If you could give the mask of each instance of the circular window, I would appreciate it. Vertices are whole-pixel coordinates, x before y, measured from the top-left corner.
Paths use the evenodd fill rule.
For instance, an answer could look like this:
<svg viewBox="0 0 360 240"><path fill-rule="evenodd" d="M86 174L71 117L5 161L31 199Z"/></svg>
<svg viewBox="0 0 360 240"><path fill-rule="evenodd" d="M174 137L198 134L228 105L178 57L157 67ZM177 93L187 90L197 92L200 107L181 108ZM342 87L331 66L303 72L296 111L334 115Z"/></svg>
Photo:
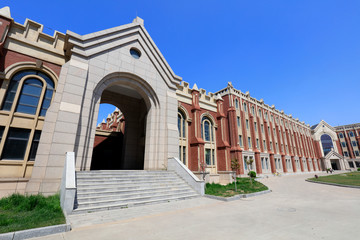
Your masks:
<svg viewBox="0 0 360 240"><path fill-rule="evenodd" d="M134 48L131 48L130 51L130 53L132 56L133 57L136 59L139 59L141 55L140 51Z"/></svg>

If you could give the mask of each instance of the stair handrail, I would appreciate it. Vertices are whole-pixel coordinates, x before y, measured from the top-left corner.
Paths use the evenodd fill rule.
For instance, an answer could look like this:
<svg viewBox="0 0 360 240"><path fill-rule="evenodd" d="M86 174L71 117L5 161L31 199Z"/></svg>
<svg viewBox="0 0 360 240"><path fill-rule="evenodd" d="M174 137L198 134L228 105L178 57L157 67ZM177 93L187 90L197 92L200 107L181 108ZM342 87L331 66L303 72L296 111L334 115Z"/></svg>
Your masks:
<svg viewBox="0 0 360 240"><path fill-rule="evenodd" d="M75 167L75 153L73 152L66 152L66 156L64 168L61 182L60 193L60 201L61 207L65 215L69 214L73 211L74 207L76 191Z"/></svg>
<svg viewBox="0 0 360 240"><path fill-rule="evenodd" d="M196 175L194 175L192 171L187 168L178 158L174 157L169 157L168 159L168 163L167 170L174 171L181 177L197 192L202 196L205 194L205 183L204 181L199 179Z"/></svg>

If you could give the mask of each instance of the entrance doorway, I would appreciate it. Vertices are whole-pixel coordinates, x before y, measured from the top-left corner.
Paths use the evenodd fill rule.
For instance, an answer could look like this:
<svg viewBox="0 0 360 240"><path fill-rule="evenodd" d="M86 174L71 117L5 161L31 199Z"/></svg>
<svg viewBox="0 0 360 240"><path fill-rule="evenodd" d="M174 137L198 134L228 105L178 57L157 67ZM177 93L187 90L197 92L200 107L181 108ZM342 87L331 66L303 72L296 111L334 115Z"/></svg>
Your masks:
<svg viewBox="0 0 360 240"><path fill-rule="evenodd" d="M331 160L331 166L333 170L340 170L340 167L338 165L338 160Z"/></svg>
<svg viewBox="0 0 360 240"><path fill-rule="evenodd" d="M120 85L112 85L106 88L102 93L100 103L100 110L102 106L112 106L113 111L104 114L102 110L97 118L104 119L98 126L96 130L91 165L90 170L144 170L144 164L147 115L148 110L144 100L140 94L132 87Z"/></svg>

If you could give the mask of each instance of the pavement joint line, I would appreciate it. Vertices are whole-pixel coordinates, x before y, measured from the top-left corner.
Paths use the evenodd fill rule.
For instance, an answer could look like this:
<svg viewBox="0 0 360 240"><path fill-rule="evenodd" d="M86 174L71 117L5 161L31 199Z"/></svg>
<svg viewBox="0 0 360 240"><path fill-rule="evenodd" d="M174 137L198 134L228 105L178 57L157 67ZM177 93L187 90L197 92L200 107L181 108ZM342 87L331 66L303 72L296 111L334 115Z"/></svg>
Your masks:
<svg viewBox="0 0 360 240"><path fill-rule="evenodd" d="M121 223L127 223L150 218L154 218L184 212L191 210L194 210L212 206L224 204L226 202L222 202L218 201L218 202L210 204L207 204L195 207L181 209L169 211L164 212L155 214L148 215L126 219L110 222L105 223L95 224L88 226L81 227L75 228L72 229L72 232L81 231L87 229L99 228L100 227L118 224Z"/></svg>

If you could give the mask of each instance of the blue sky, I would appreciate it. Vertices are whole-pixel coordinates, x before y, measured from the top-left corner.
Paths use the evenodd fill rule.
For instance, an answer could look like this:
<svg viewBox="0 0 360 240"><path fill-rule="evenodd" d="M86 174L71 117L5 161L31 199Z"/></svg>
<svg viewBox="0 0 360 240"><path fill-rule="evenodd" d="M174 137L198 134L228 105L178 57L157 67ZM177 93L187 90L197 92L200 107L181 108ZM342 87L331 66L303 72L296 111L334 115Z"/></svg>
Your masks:
<svg viewBox="0 0 360 240"><path fill-rule="evenodd" d="M197 83L198 87L213 92L226 87L228 81L243 92L250 91L250 95L258 99L263 98L265 102L312 125L323 119L333 126L360 122L359 100L360 76L360 0L309 0L293 1L289 0L225 1L139 1L66 1L26 1L2 0L2 6L10 6L12 17L18 22L22 23L28 18L44 24L46 32L52 34L54 29L63 32L70 30L79 34L85 34L129 23L137 15L144 19L147 30L175 73L191 84Z"/></svg>

